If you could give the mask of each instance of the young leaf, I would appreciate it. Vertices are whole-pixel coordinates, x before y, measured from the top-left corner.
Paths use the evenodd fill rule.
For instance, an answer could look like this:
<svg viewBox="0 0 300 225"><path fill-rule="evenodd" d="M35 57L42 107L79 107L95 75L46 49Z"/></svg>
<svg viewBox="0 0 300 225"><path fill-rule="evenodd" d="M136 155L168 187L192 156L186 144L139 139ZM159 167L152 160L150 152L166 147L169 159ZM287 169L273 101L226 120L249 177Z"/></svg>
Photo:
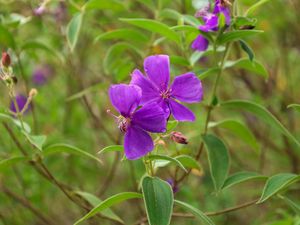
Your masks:
<svg viewBox="0 0 300 225"><path fill-rule="evenodd" d="M31 135L27 133L24 131L22 131L22 132L29 142L33 145L39 150L42 151L43 147L43 145L45 142L47 138L45 135Z"/></svg>
<svg viewBox="0 0 300 225"><path fill-rule="evenodd" d="M220 45L223 45L227 43L228 42L236 41L237 40L252 36L254 35L263 33L263 31L259 30L237 30L229 32L223 34L217 39L217 43Z"/></svg>
<svg viewBox="0 0 300 225"><path fill-rule="evenodd" d="M263 190L263 192L259 201L257 202L260 203L261 203L265 201L271 197L284 189L288 186L295 182L300 180L300 175L293 174L287 173L280 173L269 178L267 181Z"/></svg>
<svg viewBox="0 0 300 225"><path fill-rule="evenodd" d="M180 161L174 158L164 155L156 155L152 154L154 155L149 155L147 158L151 160L165 160L171 162L175 164L185 171L186 173L187 171Z"/></svg>
<svg viewBox="0 0 300 225"><path fill-rule="evenodd" d="M252 62L254 58L254 53L250 46L245 42L246 41L241 40L239 42L242 49L246 52L248 56L250 61Z"/></svg>
<svg viewBox="0 0 300 225"><path fill-rule="evenodd" d="M238 137L250 146L257 152L259 152L259 149L260 147L255 137L251 131L250 132L249 128L240 122L236 120L227 119L229 120L225 120L218 122L213 122L209 123L209 127L211 128L216 127L220 127L228 130Z"/></svg>
<svg viewBox="0 0 300 225"><path fill-rule="evenodd" d="M239 172L232 175L227 178L222 188L223 189L225 189L240 183L245 182L250 180L263 179L267 179L267 177L257 174L259 173L253 172L249 172L243 171L245 172Z"/></svg>
<svg viewBox="0 0 300 225"><path fill-rule="evenodd" d="M158 178L154 177L147 177L149 176L143 178L142 184L142 188L144 200L145 205L148 219L150 225L170 225L171 216L173 211L173 192L171 186L166 182Z"/></svg>
<svg viewBox="0 0 300 225"><path fill-rule="evenodd" d="M78 155L80 156L89 158L95 160L100 163L102 163L102 161L100 159L93 155L85 151L73 146L67 144L63 144L59 143L61 144L55 144L44 148L43 151L43 155L45 156L58 153L66 153Z"/></svg>
<svg viewBox="0 0 300 225"><path fill-rule="evenodd" d="M101 154L109 152L122 151L124 151L124 147L121 145L110 145L112 146L108 146L99 151L98 154Z"/></svg>
<svg viewBox="0 0 300 225"><path fill-rule="evenodd" d="M121 21L126 22L130 24L134 25L143 29L145 29L155 33L158 33L165 37L178 43L180 43L180 39L176 32L171 29L166 25L160 22L154 20L148 19L128 19L122 18Z"/></svg>
<svg viewBox="0 0 300 225"><path fill-rule="evenodd" d="M67 27L67 38L69 46L71 50L72 51L73 51L75 47L78 40L79 35L82 23L83 18L83 14L82 13L78 13L74 15L74 16L69 23Z"/></svg>
<svg viewBox="0 0 300 225"><path fill-rule="evenodd" d="M187 210L193 214L196 218L204 224L207 225L214 225L214 222L201 211L196 208L193 206L189 205L189 204L178 200L174 200L174 203L179 206Z"/></svg>
<svg viewBox="0 0 300 225"><path fill-rule="evenodd" d="M295 148L299 153L300 151L300 144L298 140L285 128L277 118L270 113L267 109L262 106L250 101L244 100L231 100L226 102L221 103L221 107L236 108L244 110L245 110L252 113L277 130L283 134L287 137L298 146Z"/></svg>
<svg viewBox="0 0 300 225"><path fill-rule="evenodd" d="M207 134L202 136L208 155L210 171L211 175L214 185L216 191L217 191L221 190L222 186L223 186L228 174L229 168L229 156L228 151L224 143L217 137L211 134Z"/></svg>
<svg viewBox="0 0 300 225"><path fill-rule="evenodd" d="M17 156L13 157L6 159L0 161L0 171L2 171L2 170L15 165L16 164L20 162L23 162L28 160L28 158L23 156Z"/></svg>
<svg viewBox="0 0 300 225"><path fill-rule="evenodd" d="M74 193L80 196L86 200L94 207L102 203L102 200L101 200L96 196L92 194L85 192L78 191ZM124 221L118 216L110 209L109 208L104 210L103 210L100 214L105 217L109 218L118 222L122 224L124 224Z"/></svg>
<svg viewBox="0 0 300 225"><path fill-rule="evenodd" d="M268 79L268 72L262 64L255 60L251 61L247 58L243 58L236 61L227 61L224 66L224 68L230 68L232 67L244 69L262 76L266 79Z"/></svg>
<svg viewBox="0 0 300 225"><path fill-rule="evenodd" d="M111 207L112 206L120 203L126 200L137 198L142 198L142 194L134 192L124 192L112 196L102 202L96 206L89 212L83 217L74 223L74 225L77 225L82 222L90 218L106 209Z"/></svg>
<svg viewBox="0 0 300 225"><path fill-rule="evenodd" d="M109 40L118 39L136 42L146 43L149 39L150 38L141 32L135 30L129 29L117 29L119 30L115 30L104 33L100 35L95 38L94 43L99 41L102 40Z"/></svg>

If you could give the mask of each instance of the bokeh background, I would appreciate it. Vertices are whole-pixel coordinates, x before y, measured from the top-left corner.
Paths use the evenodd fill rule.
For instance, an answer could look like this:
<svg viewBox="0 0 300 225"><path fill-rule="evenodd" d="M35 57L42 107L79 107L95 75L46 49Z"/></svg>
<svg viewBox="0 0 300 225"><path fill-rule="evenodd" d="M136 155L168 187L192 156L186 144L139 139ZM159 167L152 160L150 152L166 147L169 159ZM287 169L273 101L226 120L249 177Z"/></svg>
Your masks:
<svg viewBox="0 0 300 225"><path fill-rule="evenodd" d="M165 9L172 9L182 14L194 16L196 10L191 0L176 0L168 1L159 9L146 6L151 1L135 0L125 0L115 5L103 0L98 8L89 10L85 13L77 44L73 52L70 50L66 36L66 27L73 16L85 2L84 0L62 1L50 1L41 13L37 12L41 1L0 0L0 15L1 27L11 32L16 43L16 51L8 50L11 55L14 73L18 80L15 92L27 96L30 88L36 88L38 93L29 112L25 115L24 120L31 125L34 133L47 135L46 146L57 143L68 143L94 155L105 146L122 143L122 136L110 115L106 113L107 109L113 110L107 95L107 89L111 84L130 81L130 73L135 68L143 69L143 61L146 56L152 54L167 54L171 56L172 76L193 70L197 75L213 65L213 58L209 52L203 54L194 66L187 65L175 56L189 58L193 53L189 46L195 34L187 35L184 49L182 49L169 40L157 41L160 36L125 23L119 18L149 18L158 20L170 26L176 26L178 21L161 13ZM222 77L218 91L219 101L234 99L243 99L252 100L265 106L294 134L299 137L299 112L286 108L289 104L299 102L300 44L299 40L300 34L300 0L271 0L250 16L257 19L256 28L265 32L246 40L254 51L256 59L265 66L270 76L267 80L246 70L232 68L226 70ZM7 225L32 224L46 224L31 210L32 206L55 224L72 224L86 212L73 203L55 186L43 178L28 164L17 164L11 168L0 170L1 191L0 196L0 224ZM56 178L76 190L91 193L103 199L122 191L136 191L138 182L145 172L142 160L131 162L122 159L122 153L106 153L99 156L103 161L103 165L89 159L69 154L54 154L43 158L44 162ZM292 149L292 144L262 121L249 114L239 111L217 108L212 115L212 122L228 118L236 118L244 123L252 130L260 146L260 151L255 151L226 130L218 129L210 130L221 136L229 148L231 156L231 173L244 170L256 172L268 176L281 172L290 172L299 173L299 157ZM216 211L258 198L265 182L255 181L241 184L216 195L209 175L206 154L201 159L203 170L193 173L178 187L179 191L175 195L176 199L183 200L206 212ZM277 197L261 205L254 205L248 208L214 217L216 224L238 225L242 224L261 225L293 225L300 224L300 217L282 201ZM198 117L196 123L182 123L176 128L189 138L189 145L183 146L166 140L165 146L159 146L161 151L174 152L179 151L194 155L200 143L206 112L214 78L210 76L203 80L204 98L203 103L190 106ZM112 208L128 224L133 224L145 215L143 202L133 200ZM0 160L20 154L14 142L1 124L0 129ZM96 38L102 34L119 28L128 28L138 32L137 37L130 37L123 39ZM1 83L0 94L0 105L2 113L6 111L10 103L7 88ZM248 56L234 44L228 59L233 60ZM197 220L186 218L173 218L171 224L199 224ZM175 168L171 166L159 170L158 175L165 179L169 179ZM238 0L239 10L241 14L256 0ZM300 200L299 183L287 193L294 200ZM119 224L108 220L96 218L84 224ZM37 154L25 140L18 134L29 155ZM0 48L7 51L4 32L0 36ZM44 43L42 47L31 43ZM17 134L17 128L11 127Z"/></svg>

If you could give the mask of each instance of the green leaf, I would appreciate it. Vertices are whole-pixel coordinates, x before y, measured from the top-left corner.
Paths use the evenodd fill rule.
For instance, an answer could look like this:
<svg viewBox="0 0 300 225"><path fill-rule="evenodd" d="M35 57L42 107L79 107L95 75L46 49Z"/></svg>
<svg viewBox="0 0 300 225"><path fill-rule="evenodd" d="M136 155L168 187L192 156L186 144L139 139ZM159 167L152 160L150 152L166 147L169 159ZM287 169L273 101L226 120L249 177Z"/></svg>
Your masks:
<svg viewBox="0 0 300 225"><path fill-rule="evenodd" d="M80 196L90 203L93 207L95 207L103 202L101 200L96 196L92 194L85 192L78 191L74 193ZM100 213L100 214L105 217L109 218L118 222L122 224L124 224L124 221L110 209L109 208L104 210Z"/></svg>
<svg viewBox="0 0 300 225"><path fill-rule="evenodd" d="M185 168L194 169L196 169L200 171L202 170L202 168L199 162L190 156L186 155L181 155L174 158L179 161Z"/></svg>
<svg viewBox="0 0 300 225"><path fill-rule="evenodd" d="M196 218L204 224L209 225L214 225L214 222L201 211L196 208L193 206L189 205L189 204L178 200L174 200L174 203L183 208L187 210L193 214Z"/></svg>
<svg viewBox="0 0 300 225"><path fill-rule="evenodd" d="M224 143L217 137L211 134L207 134L202 136L208 155L210 171L211 175L214 185L216 191L217 191L221 190L222 186L223 186L228 174L229 168L229 156L228 151Z"/></svg>
<svg viewBox="0 0 300 225"><path fill-rule="evenodd" d="M108 198L96 206L89 212L83 217L74 223L74 225L77 225L82 222L90 218L106 209L111 207L112 206L120 203L126 200L138 198L142 198L142 194L134 192L124 192L112 196Z"/></svg>
<svg viewBox="0 0 300 225"><path fill-rule="evenodd" d="M96 9L101 10L105 9L106 10L120 11L125 10L125 6L121 1L113 0L108 1L106 0L90 0L85 4L83 8L86 10L92 10Z"/></svg>
<svg viewBox="0 0 300 225"><path fill-rule="evenodd" d="M298 111L300 112L300 104L291 104L286 107L288 108L293 108Z"/></svg>
<svg viewBox="0 0 300 225"><path fill-rule="evenodd" d="M102 149L97 153L100 154L101 154L109 152L124 151L124 147L121 145L110 145L112 146L108 146Z"/></svg>
<svg viewBox="0 0 300 225"><path fill-rule="evenodd" d="M2 121L6 121L14 123L19 129L22 129L22 126L20 121L16 119L15 119L11 116L6 114L0 113L0 120ZM31 131L31 129L29 125L25 122L23 122L24 129L26 133L30 133Z"/></svg>
<svg viewBox="0 0 300 225"><path fill-rule="evenodd" d="M258 117L284 135L297 145L296 151L297 150L300 154L300 144L298 140L285 128L277 118L270 113L267 109L260 105L250 101L244 100L232 100L225 102L221 103L221 106L224 107L231 108L235 108L245 110L252 113Z"/></svg>
<svg viewBox="0 0 300 225"><path fill-rule="evenodd" d="M244 172L239 172L232 175L227 178L222 188L223 189L225 189L240 183L245 182L250 180L263 179L267 179L267 177L260 175L259 174L255 172L251 172L243 171Z"/></svg>
<svg viewBox="0 0 300 225"><path fill-rule="evenodd" d="M289 205L299 216L300 214L300 203L298 202L296 202L285 196L278 196L285 201L287 205Z"/></svg>
<svg viewBox="0 0 300 225"><path fill-rule="evenodd" d="M43 149L43 145L45 142L47 138L47 136L43 135L31 135L27 133L24 131L22 131L23 134L31 144L35 146L38 150L42 151Z"/></svg>
<svg viewBox="0 0 300 225"><path fill-rule="evenodd" d="M300 175L293 174L289 173L280 173L269 178L266 183L264 187L263 192L259 201L257 202L260 203L261 203L265 201L276 194L284 189L288 186L295 182L300 180Z"/></svg>
<svg viewBox="0 0 300 225"><path fill-rule="evenodd" d="M28 41L30 42L26 42L21 48L23 52L24 51L34 49L39 49L47 52L56 57L62 62L64 62L64 58L63 55L54 50L50 47L43 43L36 41Z"/></svg>
<svg viewBox="0 0 300 225"><path fill-rule="evenodd" d="M151 160L165 160L171 162L175 164L185 171L186 173L187 171L180 161L176 159L169 156L163 155L156 155L152 154L154 155L149 155L147 158Z"/></svg>
<svg viewBox="0 0 300 225"><path fill-rule="evenodd" d="M28 159L27 157L21 156L17 156L13 157L6 159L0 161L0 171L1 171L9 167L13 166L18 163L21 162L27 161Z"/></svg>
<svg viewBox="0 0 300 225"><path fill-rule="evenodd" d="M79 35L82 23L83 18L83 14L82 13L79 13L75 14L69 23L67 27L67 38L69 46L71 50L72 51L73 51L75 47L78 40Z"/></svg>
<svg viewBox="0 0 300 225"><path fill-rule="evenodd" d="M224 66L225 69L229 68L234 67L248 70L249 71L257 74L260 75L266 79L268 79L268 72L262 64L255 60L251 61L247 58L243 58L236 61L227 61Z"/></svg>
<svg viewBox="0 0 300 225"><path fill-rule="evenodd" d="M199 74L198 77L201 81L202 80L211 75L216 74L220 71L220 68L218 67L212 67L214 68L210 68Z"/></svg>
<svg viewBox="0 0 300 225"><path fill-rule="evenodd" d="M238 137L250 146L258 153L260 149L260 147L255 137L249 128L240 122L236 120L227 119L219 122L210 122L209 125L210 128L216 127L220 127L228 130Z"/></svg>
<svg viewBox="0 0 300 225"><path fill-rule="evenodd" d="M16 44L13 36L4 26L0 25L0 46L4 46L2 47L7 48L9 47L13 49L17 48L16 47Z"/></svg>
<svg viewBox="0 0 300 225"><path fill-rule="evenodd" d="M103 83L99 83L97 84L96 84L81 91L71 96L66 99L67 102L75 100L81 98L87 94L90 93L94 92L98 92L98 91L106 88L107 86L107 84Z"/></svg>
<svg viewBox="0 0 300 225"><path fill-rule="evenodd" d="M229 42L235 41L241 39L252 36L254 35L263 33L263 31L259 30L236 30L234 31L228 32L221 35L217 40L217 42L219 45L223 45Z"/></svg>
<svg viewBox="0 0 300 225"><path fill-rule="evenodd" d="M80 156L89 158L95 160L100 163L102 163L102 161L100 159L93 155L85 151L73 146L67 144L63 144L61 143L59 144L55 144L44 148L43 151L43 155L45 156L58 153L66 153L78 155Z"/></svg>
<svg viewBox="0 0 300 225"><path fill-rule="evenodd" d="M120 21L126 22L130 24L134 25L143 29L150 31L154 33L157 33L165 37L178 43L180 43L180 39L176 32L171 29L166 25L160 22L154 20L148 19L138 19L140 18L134 19L126 19L124 18Z"/></svg>
<svg viewBox="0 0 300 225"><path fill-rule="evenodd" d="M147 177L149 176L143 178L142 184L142 188L145 206L146 207L147 217L150 225L170 225L171 216L173 211L173 203L174 201L173 196L173 192L171 186L166 182L158 178L154 177Z"/></svg>
<svg viewBox="0 0 300 225"><path fill-rule="evenodd" d="M248 9L245 13L246 17L247 16L250 14L251 14L256 10L262 5L268 2L269 1L271 0L261 0L257 2Z"/></svg>
<svg viewBox="0 0 300 225"><path fill-rule="evenodd" d="M179 122L176 120L169 120L167 123L167 132L169 132L175 129L177 126Z"/></svg>
<svg viewBox="0 0 300 225"><path fill-rule="evenodd" d="M149 41L149 37L142 33L138 31L130 29L117 29L119 30L115 30L104 33L100 35L95 38L94 43L99 41L102 40L111 40L118 39L136 42L141 42L143 43Z"/></svg>
<svg viewBox="0 0 300 225"><path fill-rule="evenodd" d="M190 65L189 61L183 57L179 56L170 56L170 60L171 64L176 64L182 66L189 67Z"/></svg>
<svg viewBox="0 0 300 225"><path fill-rule="evenodd" d="M253 62L254 57L254 53L250 46L247 44L248 43L242 40L239 41L239 42L242 49L246 52L248 56L250 61Z"/></svg>

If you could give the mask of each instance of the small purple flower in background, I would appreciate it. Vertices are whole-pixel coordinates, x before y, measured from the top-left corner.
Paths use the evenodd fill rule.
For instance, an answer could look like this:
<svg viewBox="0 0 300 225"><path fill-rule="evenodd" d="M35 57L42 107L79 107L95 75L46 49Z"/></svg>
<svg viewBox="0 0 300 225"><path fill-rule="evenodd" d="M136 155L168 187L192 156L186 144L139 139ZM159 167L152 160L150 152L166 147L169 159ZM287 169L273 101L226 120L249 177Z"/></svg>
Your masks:
<svg viewBox="0 0 300 225"><path fill-rule="evenodd" d="M166 131L166 121L164 113L162 109L154 102L144 105L140 108L138 108L140 105L142 97L142 91L139 87L135 85L130 85L121 84L117 85L112 85L109 90L109 94L111 102L114 107L121 115L117 117L116 116L119 129L125 134L124 144L125 154L128 159L132 160L137 159L145 155L149 152L153 150L154 144L151 137L148 132L157 133L161 133Z"/></svg>
<svg viewBox="0 0 300 225"><path fill-rule="evenodd" d="M21 112L26 104L27 100L27 98L23 95L17 95L16 97L16 101L18 108L18 110L17 109L15 105L14 101L11 101L10 106L10 110L15 113L19 112L17 111ZM25 112L26 113L29 109L28 107Z"/></svg>
<svg viewBox="0 0 300 225"><path fill-rule="evenodd" d="M33 9L35 10L33 11L35 16L41 16L45 13L46 9L44 5L43 4L37 8Z"/></svg>
<svg viewBox="0 0 300 225"><path fill-rule="evenodd" d="M204 7L197 12L195 16L198 17L202 17L203 21L204 21L204 25L199 26L199 30L205 32L211 32L218 31L219 27L219 15L222 14L224 15L226 25L229 26L231 21L230 12L228 5L229 5L228 0L215 0L215 4L212 14L209 10L209 5ZM206 51L208 47L209 43L209 42L204 36L200 34L194 41L192 44L192 49L199 51Z"/></svg>
<svg viewBox="0 0 300 225"><path fill-rule="evenodd" d="M43 85L47 82L49 78L53 73L53 72L52 68L48 65L42 65L44 66L37 67L33 73L32 78L32 82L37 85Z"/></svg>
<svg viewBox="0 0 300 225"><path fill-rule="evenodd" d="M171 178L170 178L166 180L167 182L168 183L169 183L172 188L174 194L178 192L179 190L178 186L176 185L175 184L174 180Z"/></svg>
<svg viewBox="0 0 300 225"><path fill-rule="evenodd" d="M67 20L67 13L68 15L66 3L62 1L61 0L58 4L58 5L54 12L54 16L56 20L56 21L61 22L63 22Z"/></svg>
<svg viewBox="0 0 300 225"><path fill-rule="evenodd" d="M133 70L131 83L140 87L143 94L141 102L142 104L150 102L155 102L159 104L165 112L166 118L168 118L172 112L175 119L179 121L194 121L195 117L192 111L178 102L179 101L187 103L192 103L201 102L203 95L203 93L201 81L196 77L194 73L187 73L176 77L171 85L169 87L170 73L170 69L169 56L165 55L156 55L147 57L144 62L144 69L147 76L144 76L139 69Z"/></svg>

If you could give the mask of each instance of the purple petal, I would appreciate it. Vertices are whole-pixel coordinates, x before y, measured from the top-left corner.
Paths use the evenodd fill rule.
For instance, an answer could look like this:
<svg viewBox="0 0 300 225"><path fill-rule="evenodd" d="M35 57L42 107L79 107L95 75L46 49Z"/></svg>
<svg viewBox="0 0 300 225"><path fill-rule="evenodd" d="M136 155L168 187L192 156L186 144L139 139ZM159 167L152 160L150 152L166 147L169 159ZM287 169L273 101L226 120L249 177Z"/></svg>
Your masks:
<svg viewBox="0 0 300 225"><path fill-rule="evenodd" d="M206 51L208 47L209 43L209 42L204 36L200 35L198 35L198 36L194 41L192 44L192 49L202 52L200 51Z"/></svg>
<svg viewBox="0 0 300 225"><path fill-rule="evenodd" d="M149 103L147 104L146 104L140 109L135 112L132 117L132 124L133 126L137 126L147 131L157 133L162 133L166 131L166 121L165 114L161 107L159 107L157 103Z"/></svg>
<svg viewBox="0 0 300 225"><path fill-rule="evenodd" d="M138 86L134 85L118 84L120 85L112 85L109 90L109 94L112 104L119 113L124 116L127 117L137 108L140 102L142 95L142 91Z"/></svg>
<svg viewBox="0 0 300 225"><path fill-rule="evenodd" d="M21 95L17 95L16 98L16 103L18 107L18 110L17 109L14 103L14 101L11 101L10 106L10 110L15 113L17 113L17 112L19 109L19 112L23 110L24 106L26 105L27 99L25 96ZM26 113L28 110L27 108Z"/></svg>
<svg viewBox="0 0 300 225"><path fill-rule="evenodd" d="M154 146L151 136L145 131L139 128L134 126L130 126L127 131L125 135L124 144L125 154L128 160L134 160L142 157L148 153L149 152L153 150Z"/></svg>
<svg viewBox="0 0 300 225"><path fill-rule="evenodd" d="M157 101L160 97L158 88L146 77L142 74L140 70L136 69L137 70L134 70L131 76L132 76L132 78L130 84L139 86L142 90L142 97L141 104L143 104L150 101Z"/></svg>
<svg viewBox="0 0 300 225"><path fill-rule="evenodd" d="M175 119L179 121L195 121L195 116L191 110L190 110L186 107L180 104L173 100L170 100L169 103L171 110L172 113Z"/></svg>
<svg viewBox="0 0 300 225"><path fill-rule="evenodd" d="M227 25L230 25L231 19L230 13L230 9L228 7L224 6L222 6L221 2L218 0L217 0L215 4L215 6L213 12L215 14L219 14L223 13L225 17L225 21Z"/></svg>
<svg viewBox="0 0 300 225"><path fill-rule="evenodd" d="M173 97L183 102L189 103L193 103L201 101L203 96L203 91L201 81L196 77L194 73L186 73L175 78L173 83L171 86L172 93L172 97Z"/></svg>
<svg viewBox="0 0 300 225"><path fill-rule="evenodd" d="M205 32L216 31L218 30L218 16L214 14L210 14L208 15L204 17L203 16L204 23L205 21L205 25L198 26L200 30Z"/></svg>
<svg viewBox="0 0 300 225"><path fill-rule="evenodd" d="M170 77L170 67L169 56L167 55L153 55L155 56L150 56L145 59L144 64L144 68L147 75L153 83L155 83L159 90L166 90L168 86Z"/></svg>

